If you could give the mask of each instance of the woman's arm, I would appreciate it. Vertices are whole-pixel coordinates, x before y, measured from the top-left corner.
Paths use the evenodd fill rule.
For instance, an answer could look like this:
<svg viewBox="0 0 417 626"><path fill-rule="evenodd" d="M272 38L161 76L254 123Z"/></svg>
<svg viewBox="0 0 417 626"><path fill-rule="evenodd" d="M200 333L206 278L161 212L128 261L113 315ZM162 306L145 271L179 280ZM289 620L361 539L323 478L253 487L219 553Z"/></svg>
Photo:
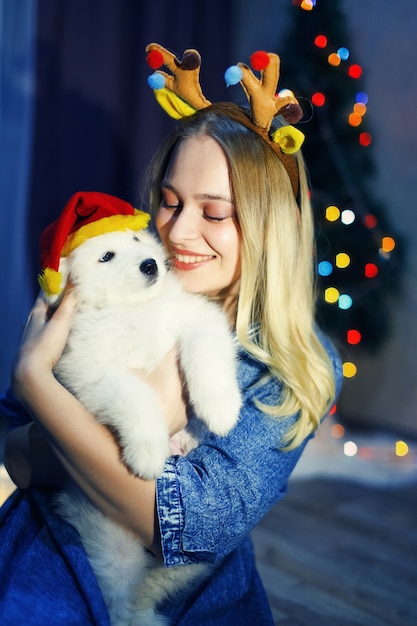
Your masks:
<svg viewBox="0 0 417 626"><path fill-rule="evenodd" d="M218 437L203 427L199 445L185 457L173 456L168 459L162 474L157 480L157 502L161 533L161 544L166 566L190 563L197 561L217 562L235 549L273 505L285 496L289 478L310 436L299 447L286 451L281 449L286 442L285 436L298 416L294 415L285 419L268 417L254 404L255 397L262 403L274 406L279 403L283 390L282 383L273 377L261 385L255 384L267 374L267 367L255 360L242 349L239 353L238 374L243 403L238 423L226 437ZM329 350L334 365L338 388L342 373L339 359L335 353Z"/></svg>
<svg viewBox="0 0 417 626"><path fill-rule="evenodd" d="M62 485L67 474L52 448L47 441L38 424L33 421L23 425L12 428L6 433L4 453L4 464L12 480L19 488L24 489L33 486L41 488L58 487Z"/></svg>
<svg viewBox="0 0 417 626"><path fill-rule="evenodd" d="M47 304L39 297L29 317L13 370L12 389L18 399L40 425L63 467L92 501L103 513L137 534L142 542L156 554L160 553L159 531L155 511L155 481L146 481L132 475L120 460L120 451L117 443L107 428L99 424L95 419L55 378L52 371L64 348L70 327L75 304L73 295L65 295L62 303L49 320ZM184 426L185 410L181 397L181 386L179 376L172 376L172 367L176 367L175 355L170 355L149 381L159 387L160 377L166 382L162 402L164 407L177 407L174 411L170 410L166 418L171 432ZM14 465L8 452L9 466ZM176 402L172 401L175 393Z"/></svg>

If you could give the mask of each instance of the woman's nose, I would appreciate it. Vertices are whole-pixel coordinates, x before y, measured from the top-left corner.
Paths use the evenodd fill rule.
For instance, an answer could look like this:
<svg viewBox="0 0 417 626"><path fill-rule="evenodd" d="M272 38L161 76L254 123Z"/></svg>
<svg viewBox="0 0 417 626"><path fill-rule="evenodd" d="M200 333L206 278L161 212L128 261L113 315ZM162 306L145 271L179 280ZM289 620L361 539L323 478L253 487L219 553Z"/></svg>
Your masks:
<svg viewBox="0 0 417 626"><path fill-rule="evenodd" d="M171 241L175 243L179 243L186 240L196 239L200 235L199 224L199 219L200 217L197 212L185 207L183 207L181 211L173 217L169 235Z"/></svg>

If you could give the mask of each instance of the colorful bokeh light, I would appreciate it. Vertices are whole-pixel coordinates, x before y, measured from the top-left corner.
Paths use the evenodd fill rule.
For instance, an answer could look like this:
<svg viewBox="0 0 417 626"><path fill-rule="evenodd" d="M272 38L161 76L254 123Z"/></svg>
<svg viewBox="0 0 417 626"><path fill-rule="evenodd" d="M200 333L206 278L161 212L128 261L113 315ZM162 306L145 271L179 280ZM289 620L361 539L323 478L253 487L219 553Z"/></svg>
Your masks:
<svg viewBox="0 0 417 626"><path fill-rule="evenodd" d="M364 269L364 273L366 278L373 278L377 276L379 271L378 267L376 264L372 263L367 263Z"/></svg>
<svg viewBox="0 0 417 626"><path fill-rule="evenodd" d="M340 424L336 423L332 425L331 430L331 434L333 438L338 439L342 439L345 434L345 428Z"/></svg>
<svg viewBox="0 0 417 626"><path fill-rule="evenodd" d="M347 310L351 308L353 304L353 301L350 295L346 294L342 294L339 296L338 303L338 307L343 310Z"/></svg>
<svg viewBox="0 0 417 626"><path fill-rule="evenodd" d="M366 105L368 104L368 95L364 92L358 92L356 95L356 102L358 103L362 103Z"/></svg>
<svg viewBox="0 0 417 626"><path fill-rule="evenodd" d="M372 137L370 133L366 132L362 132L359 136L359 144L365 147L369 146L372 142Z"/></svg>
<svg viewBox="0 0 417 626"><path fill-rule="evenodd" d="M347 343L351 345L355 345L359 344L362 338L361 332L355 329L349 329L346 335L346 339Z"/></svg>
<svg viewBox="0 0 417 626"><path fill-rule="evenodd" d="M329 287L325 289L324 294L324 298L327 303L332 304L336 303L338 301L340 294L338 290L334 287Z"/></svg>
<svg viewBox="0 0 417 626"><path fill-rule="evenodd" d="M346 209L342 211L341 216L341 220L344 225L348 225L352 224L355 220L356 216L353 210L349 209Z"/></svg>
<svg viewBox="0 0 417 626"><path fill-rule="evenodd" d="M331 275L333 271L333 267L331 263L328 261L321 261L318 265L318 274L321 276L325 277Z"/></svg>
<svg viewBox="0 0 417 626"><path fill-rule="evenodd" d="M402 456L406 456L408 454L409 448L406 442L399 440L400 441L396 441L395 450L396 455L402 457Z"/></svg>
<svg viewBox="0 0 417 626"><path fill-rule="evenodd" d="M347 268L350 264L351 260L349 255L347 253L341 252L336 255L335 262L337 267L341 269Z"/></svg>
<svg viewBox="0 0 417 626"><path fill-rule="evenodd" d="M338 56L340 57L342 61L346 61L349 58L350 54L349 50L345 47L340 47L337 51Z"/></svg>
<svg viewBox="0 0 417 626"><path fill-rule="evenodd" d="M313 94L311 99L313 104L314 105L320 107L324 105L326 100L326 99L324 94L320 92L317 92Z"/></svg>
<svg viewBox="0 0 417 626"><path fill-rule="evenodd" d="M341 61L341 60L340 56L336 53L330 53L328 57L328 63L332 66L336 67L340 65Z"/></svg>
<svg viewBox="0 0 417 626"><path fill-rule="evenodd" d="M358 115L363 116L366 114L367 109L366 104L360 102L356 102L354 105L353 110L354 113Z"/></svg>
<svg viewBox="0 0 417 626"><path fill-rule="evenodd" d="M387 236L383 237L382 242L381 248L383 252L388 253L393 251L396 245L396 244L395 240L391 237Z"/></svg>
<svg viewBox="0 0 417 626"><path fill-rule="evenodd" d="M348 122L350 126L356 127L359 126L362 122L362 116L356 113L350 113L348 118Z"/></svg>
<svg viewBox="0 0 417 626"><path fill-rule="evenodd" d="M346 378L353 378L357 373L357 369L356 365L352 362L344 362L343 365L343 376Z"/></svg>
<svg viewBox="0 0 417 626"><path fill-rule="evenodd" d="M328 221L333 222L338 220L340 216L340 209L336 206L332 205L327 207L325 212L325 216Z"/></svg>
<svg viewBox="0 0 417 626"><path fill-rule="evenodd" d="M349 441L345 442L343 447L344 451L344 454L349 457L352 457L356 455L358 451L358 448L356 444L352 441Z"/></svg>
<svg viewBox="0 0 417 626"><path fill-rule="evenodd" d="M348 74L351 78L358 79L362 74L362 70L361 66L357 64L354 64L350 66L348 70Z"/></svg>
<svg viewBox="0 0 417 626"><path fill-rule="evenodd" d="M371 214L367 214L364 219L365 226L370 229L375 227L376 226L378 222L377 218L373 215Z"/></svg>
<svg viewBox="0 0 417 626"><path fill-rule="evenodd" d="M324 49L327 45L328 41L327 37L324 35L321 34L315 37L314 44L318 47Z"/></svg>

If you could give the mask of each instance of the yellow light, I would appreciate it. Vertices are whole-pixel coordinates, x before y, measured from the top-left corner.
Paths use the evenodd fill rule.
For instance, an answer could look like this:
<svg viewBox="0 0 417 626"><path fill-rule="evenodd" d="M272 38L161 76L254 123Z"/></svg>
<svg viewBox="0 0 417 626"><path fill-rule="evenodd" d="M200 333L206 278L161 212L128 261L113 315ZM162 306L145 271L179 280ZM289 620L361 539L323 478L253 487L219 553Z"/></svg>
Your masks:
<svg viewBox="0 0 417 626"><path fill-rule="evenodd" d="M340 56L336 53L331 53L328 57L328 63L333 66L336 67L340 65L341 61L341 60Z"/></svg>
<svg viewBox="0 0 417 626"><path fill-rule="evenodd" d="M331 303L335 303L338 301L340 293L339 292L336 288L332 287L327 287L324 293L324 298L326 302Z"/></svg>
<svg viewBox="0 0 417 626"><path fill-rule="evenodd" d="M347 362L343 363L343 376L346 378L352 378L356 375L357 371L357 368L355 364L351 362Z"/></svg>
<svg viewBox="0 0 417 626"><path fill-rule="evenodd" d="M356 102L358 103L355 103L353 109L354 113L361 116L365 115L365 114L367 110L366 104L360 102Z"/></svg>
<svg viewBox="0 0 417 626"><path fill-rule="evenodd" d="M340 216L340 211L338 207L333 205L332 206L328 206L326 209L325 216L328 221L332 222L337 220Z"/></svg>
<svg viewBox="0 0 417 626"><path fill-rule="evenodd" d="M305 10L308 11L314 10L313 9L314 5L312 0L302 0L300 7Z"/></svg>
<svg viewBox="0 0 417 626"><path fill-rule="evenodd" d="M336 257L335 262L337 267L342 269L348 267L350 263L351 260L348 254L341 252L336 255Z"/></svg>
<svg viewBox="0 0 417 626"><path fill-rule="evenodd" d="M395 449L396 455L401 457L407 455L407 454L409 450L408 445L403 441L400 440L396 442L396 446Z"/></svg>
<svg viewBox="0 0 417 626"><path fill-rule="evenodd" d="M382 242L382 251L388 253L393 251L396 245L395 240L391 237L383 237Z"/></svg>

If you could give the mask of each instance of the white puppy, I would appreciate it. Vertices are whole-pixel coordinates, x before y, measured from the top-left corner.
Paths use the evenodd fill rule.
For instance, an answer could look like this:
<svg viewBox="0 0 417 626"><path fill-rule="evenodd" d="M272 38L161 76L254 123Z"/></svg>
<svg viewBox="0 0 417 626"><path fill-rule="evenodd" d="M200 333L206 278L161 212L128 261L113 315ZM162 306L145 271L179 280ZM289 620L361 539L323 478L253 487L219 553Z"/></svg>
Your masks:
<svg viewBox="0 0 417 626"><path fill-rule="evenodd" d="M174 275L167 270L164 249L147 230L110 232L88 239L61 261L60 269L65 281L70 274L79 302L66 349L55 369L56 376L76 395L87 409L115 432L120 443L122 459L132 472L144 478L154 478L160 475L169 452L169 437L157 396L137 372L151 372L172 348L178 346L180 364L190 401L196 415L217 435L226 435L236 423L241 403L237 382L234 346L225 316L219 307L202 296L186 293ZM164 568L146 553L136 537L103 516L73 484L58 496L59 511L79 532L104 596L113 625L142 624L147 626L166 623L156 612L156 605L168 595L206 575L209 567L203 564Z"/></svg>

